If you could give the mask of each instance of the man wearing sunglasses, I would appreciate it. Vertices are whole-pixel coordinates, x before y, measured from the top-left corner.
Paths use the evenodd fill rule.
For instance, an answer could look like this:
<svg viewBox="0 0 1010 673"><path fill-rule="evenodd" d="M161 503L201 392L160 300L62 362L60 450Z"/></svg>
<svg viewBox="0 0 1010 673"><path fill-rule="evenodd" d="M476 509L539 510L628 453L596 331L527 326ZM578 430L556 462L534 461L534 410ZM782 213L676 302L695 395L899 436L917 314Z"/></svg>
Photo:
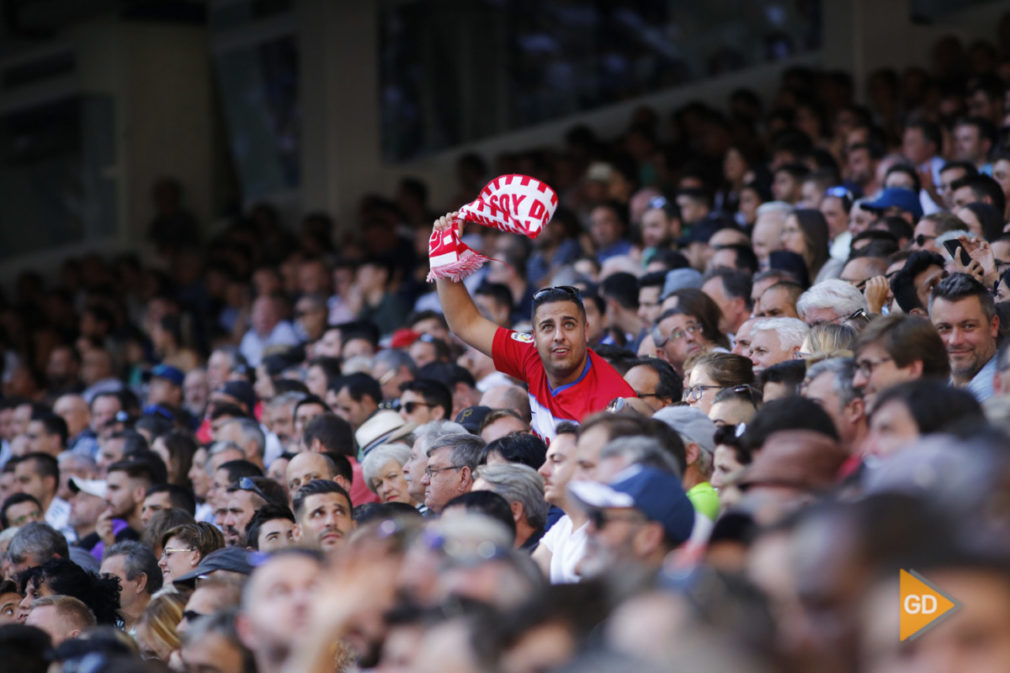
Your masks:
<svg viewBox="0 0 1010 673"><path fill-rule="evenodd" d="M532 429L548 443L553 437L556 424L562 421L580 421L589 414L605 409L611 398L635 396L634 391L608 363L588 348L588 336L585 310L579 290L568 286L547 288L535 293L533 300L533 335L503 329L481 314L464 284L441 278L436 282L440 302L451 330L461 340L492 358L497 370L527 382L532 412ZM441 231L455 225L454 214L450 213L435 222L435 229Z"/></svg>

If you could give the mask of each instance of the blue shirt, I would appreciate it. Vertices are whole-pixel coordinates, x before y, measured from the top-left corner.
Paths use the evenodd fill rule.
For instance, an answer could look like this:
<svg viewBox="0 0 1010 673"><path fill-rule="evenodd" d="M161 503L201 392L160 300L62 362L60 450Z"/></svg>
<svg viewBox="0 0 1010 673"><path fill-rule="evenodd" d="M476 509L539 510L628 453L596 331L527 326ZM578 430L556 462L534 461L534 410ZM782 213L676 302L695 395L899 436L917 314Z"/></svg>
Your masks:
<svg viewBox="0 0 1010 673"><path fill-rule="evenodd" d="M993 380L997 370L997 357L994 355L976 374L972 379L964 388L972 393L979 402L982 402L989 398L994 396Z"/></svg>

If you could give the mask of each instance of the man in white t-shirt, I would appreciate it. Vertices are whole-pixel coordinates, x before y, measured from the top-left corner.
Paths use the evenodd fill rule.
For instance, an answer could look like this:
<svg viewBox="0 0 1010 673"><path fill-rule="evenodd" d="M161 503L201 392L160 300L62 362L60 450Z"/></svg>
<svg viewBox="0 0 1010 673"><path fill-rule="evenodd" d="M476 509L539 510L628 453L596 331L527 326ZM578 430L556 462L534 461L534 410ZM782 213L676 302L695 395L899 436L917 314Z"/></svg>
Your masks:
<svg viewBox="0 0 1010 673"><path fill-rule="evenodd" d="M562 423L557 426L557 434L549 446L544 464L538 470L544 481L545 497L548 503L561 509L566 513L547 531L532 556L552 584L576 582L580 579L574 569L582 557L585 547L587 518L580 508L568 505L567 486L575 471L577 460L577 427L570 423Z"/></svg>

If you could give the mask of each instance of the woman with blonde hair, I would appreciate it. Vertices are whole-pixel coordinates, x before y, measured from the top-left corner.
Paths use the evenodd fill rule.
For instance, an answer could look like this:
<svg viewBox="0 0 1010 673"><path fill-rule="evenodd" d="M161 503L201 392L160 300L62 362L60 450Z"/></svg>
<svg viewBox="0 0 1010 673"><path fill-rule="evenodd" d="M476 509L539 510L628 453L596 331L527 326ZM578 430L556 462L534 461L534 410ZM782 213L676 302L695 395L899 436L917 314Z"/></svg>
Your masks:
<svg viewBox="0 0 1010 673"><path fill-rule="evenodd" d="M811 328L800 349L799 356L805 359L816 361L837 357L852 357L853 349L857 336L856 331L849 325L833 323L821 323Z"/></svg>
<svg viewBox="0 0 1010 673"><path fill-rule="evenodd" d="M161 593L152 599L138 621L135 636L143 657L147 659L155 659L167 663L172 653L180 647L180 638L176 628L182 619L186 598L177 593Z"/></svg>

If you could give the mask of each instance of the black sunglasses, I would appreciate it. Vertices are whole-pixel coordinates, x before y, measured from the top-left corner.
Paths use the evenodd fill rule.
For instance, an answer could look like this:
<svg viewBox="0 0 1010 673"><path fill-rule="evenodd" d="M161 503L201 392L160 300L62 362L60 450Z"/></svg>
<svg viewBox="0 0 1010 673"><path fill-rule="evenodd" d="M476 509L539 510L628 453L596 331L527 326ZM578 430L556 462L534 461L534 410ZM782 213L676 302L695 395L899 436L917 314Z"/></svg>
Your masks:
<svg viewBox="0 0 1010 673"><path fill-rule="evenodd" d="M251 477L242 477L239 481L239 489L255 493L265 501L268 503L272 502L270 498L263 493L263 492L253 481Z"/></svg>
<svg viewBox="0 0 1010 673"><path fill-rule="evenodd" d="M425 402L417 401L410 401L406 402L402 402L400 406L407 414L412 414L420 405L429 409L432 405Z"/></svg>
<svg viewBox="0 0 1010 673"><path fill-rule="evenodd" d="M577 287L567 286L554 286L542 289L538 291L534 294L533 300L537 301L546 296L560 293L566 295L580 305L582 301L581 291Z"/></svg>

